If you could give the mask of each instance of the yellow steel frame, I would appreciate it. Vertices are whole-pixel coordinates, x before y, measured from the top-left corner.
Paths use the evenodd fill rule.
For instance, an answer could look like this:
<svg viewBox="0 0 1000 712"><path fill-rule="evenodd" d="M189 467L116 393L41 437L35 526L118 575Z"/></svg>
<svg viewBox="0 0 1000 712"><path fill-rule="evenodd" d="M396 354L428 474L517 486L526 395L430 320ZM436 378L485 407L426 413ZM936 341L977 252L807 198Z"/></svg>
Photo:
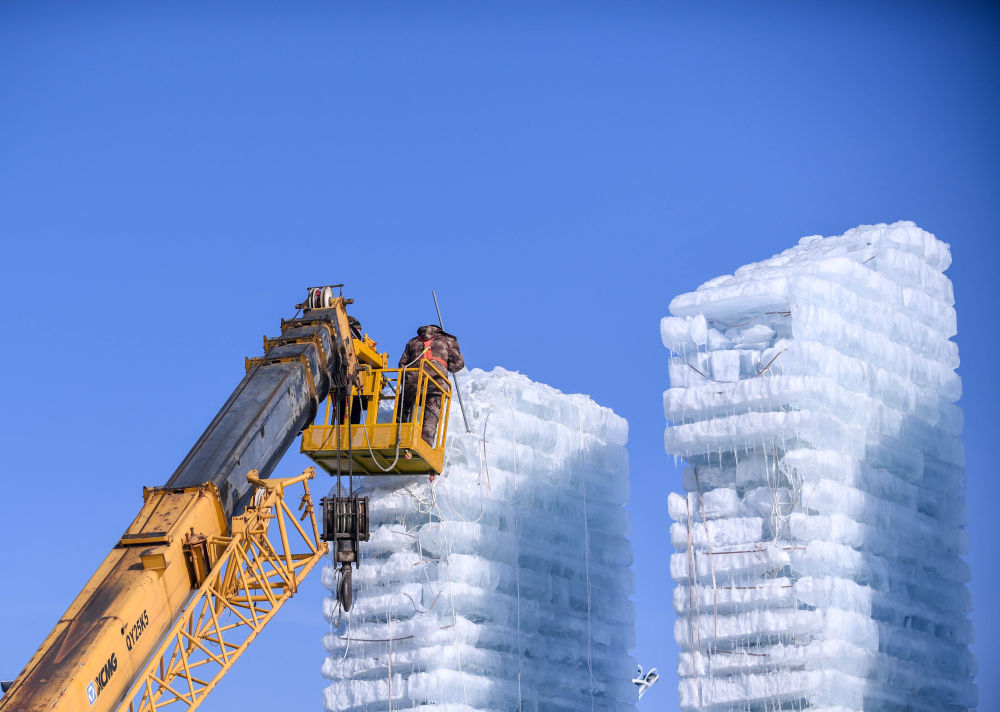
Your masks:
<svg viewBox="0 0 1000 712"><path fill-rule="evenodd" d="M429 360L421 360L416 367L391 369L383 368L364 370L360 373L361 388L350 391L365 401L366 413L364 423L336 425L332 424L331 399L328 398L324 424L311 426L302 433L301 450L327 471L336 474L340 462L340 472L347 473L349 458L357 474L412 474L432 472L440 473L443 467L444 454L452 391L448 373ZM434 443L428 443L421 436L428 392L432 388L441 392L441 414L436 427ZM403 385L407 374L416 377L415 400L410 420L400 423ZM382 402L393 400L390 417L388 407L383 411ZM408 459L396 453L410 454Z"/></svg>
<svg viewBox="0 0 1000 712"><path fill-rule="evenodd" d="M310 467L297 477L262 481L253 470L247 478L256 488L253 500L242 515L233 518L231 536L209 538L209 558L215 563L118 708L118 712L154 712L178 703L180 709L195 710L280 608L297 590L303 579L328 551L328 545L320 540L308 480L315 476L315 468ZM299 505L300 517L296 517L285 500L286 487L302 484L303 492Z"/></svg>
<svg viewBox="0 0 1000 712"><path fill-rule="evenodd" d="M362 367L375 368L386 368L388 364L388 352L377 352L377 344L366 333L362 339L353 338L353 346L359 363Z"/></svg>

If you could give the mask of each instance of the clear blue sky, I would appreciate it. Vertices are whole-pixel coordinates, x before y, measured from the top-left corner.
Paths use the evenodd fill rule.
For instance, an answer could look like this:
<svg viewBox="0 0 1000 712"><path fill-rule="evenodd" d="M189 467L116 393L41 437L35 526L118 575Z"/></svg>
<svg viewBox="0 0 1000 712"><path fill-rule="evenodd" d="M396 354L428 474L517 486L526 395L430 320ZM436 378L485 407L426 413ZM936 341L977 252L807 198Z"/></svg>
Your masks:
<svg viewBox="0 0 1000 712"><path fill-rule="evenodd" d="M344 281L368 330L396 352L416 325L434 320L430 289L438 289L447 327L460 335L470 366L511 368L566 391L589 393L630 420L639 661L665 674L641 709L676 709L666 496L680 478L662 447L666 355L657 332L671 296L791 245L803 234L838 234L857 224L910 219L952 244L965 397L973 582L982 710L1000 709L1000 627L991 606L997 585L998 479L988 448L997 436L997 368L1000 16L988 3L888 3L434 2L66 2L6 0L0 6L0 278L5 345L0 352L4 468L0 541L0 678L16 674L127 524L141 501L141 486L163 483L242 375L244 355L255 355L307 284ZM320 589L318 576L262 637L204 709L225 710L247 701L284 709L320 708ZM297 455L285 461L288 474L303 467Z"/></svg>

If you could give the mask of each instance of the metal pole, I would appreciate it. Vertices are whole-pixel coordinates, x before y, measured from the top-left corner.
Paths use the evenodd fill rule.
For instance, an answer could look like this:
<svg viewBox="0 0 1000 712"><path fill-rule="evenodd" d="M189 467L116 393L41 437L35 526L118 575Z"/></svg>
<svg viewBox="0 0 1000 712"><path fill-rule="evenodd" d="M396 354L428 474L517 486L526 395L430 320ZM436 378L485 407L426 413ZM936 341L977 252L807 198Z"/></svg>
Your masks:
<svg viewBox="0 0 1000 712"><path fill-rule="evenodd" d="M457 378L457 374L449 374L453 379L463 418L467 433L472 433L468 423L463 401ZM443 322L435 290L432 290L432 295L439 321L439 325L444 331Z"/></svg>

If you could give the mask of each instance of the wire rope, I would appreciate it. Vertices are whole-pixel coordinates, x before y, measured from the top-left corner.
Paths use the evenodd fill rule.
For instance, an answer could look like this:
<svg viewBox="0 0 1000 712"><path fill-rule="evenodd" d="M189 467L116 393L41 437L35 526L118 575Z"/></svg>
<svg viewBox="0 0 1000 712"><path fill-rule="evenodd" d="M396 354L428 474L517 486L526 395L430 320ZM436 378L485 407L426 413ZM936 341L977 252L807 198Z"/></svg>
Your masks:
<svg viewBox="0 0 1000 712"><path fill-rule="evenodd" d="M592 593L590 573L590 544L589 521L587 508L586 465L585 456L582 411L577 403L578 425L578 441L580 456L580 465L583 505L584 546L587 606L587 659L589 675L591 711L595 710L594 689L595 684L593 671L592 630Z"/></svg>
<svg viewBox="0 0 1000 712"><path fill-rule="evenodd" d="M516 602L516 637L518 669L517 677L518 691L518 710L521 712L523 708L522 681L521 622L520 587L520 529L517 484L518 470L516 420L516 412L505 382L503 388L511 414L511 433L513 449L513 493L515 556L514 566L515 572Z"/></svg>

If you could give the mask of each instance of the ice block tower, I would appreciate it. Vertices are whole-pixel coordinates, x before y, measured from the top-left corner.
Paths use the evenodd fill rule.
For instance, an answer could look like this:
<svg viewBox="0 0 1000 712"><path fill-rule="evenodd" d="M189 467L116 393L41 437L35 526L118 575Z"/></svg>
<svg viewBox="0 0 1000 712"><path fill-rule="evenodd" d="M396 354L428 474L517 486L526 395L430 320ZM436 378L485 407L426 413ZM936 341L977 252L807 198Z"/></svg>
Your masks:
<svg viewBox="0 0 1000 712"><path fill-rule="evenodd" d="M445 471L431 484L427 478L370 478L363 491L371 497L371 540L363 546L362 566L354 573L355 601L349 614L338 611L334 597L326 599L324 614L332 624L323 642L328 654L322 671L330 681L324 692L324 707L332 712L391 710L564 712L634 710L635 689L630 680L636 664L628 651L635 645L629 519L623 507L628 497L627 423L583 395L568 395L500 368L459 374L472 434L467 434L459 409L452 409ZM336 572L329 565L323 572L324 585L334 591Z"/></svg>
<svg viewBox="0 0 1000 712"><path fill-rule="evenodd" d="M905 710L914 712L969 709L976 705L967 566L961 558L967 547L961 411L955 404L961 393L952 284L943 273L950 263L949 246L910 222L857 227L838 237L806 237L788 251L715 279L673 300L660 328L668 350L670 388L664 393L666 451L684 459L683 494L670 495L672 554L680 703L683 710Z"/></svg>

